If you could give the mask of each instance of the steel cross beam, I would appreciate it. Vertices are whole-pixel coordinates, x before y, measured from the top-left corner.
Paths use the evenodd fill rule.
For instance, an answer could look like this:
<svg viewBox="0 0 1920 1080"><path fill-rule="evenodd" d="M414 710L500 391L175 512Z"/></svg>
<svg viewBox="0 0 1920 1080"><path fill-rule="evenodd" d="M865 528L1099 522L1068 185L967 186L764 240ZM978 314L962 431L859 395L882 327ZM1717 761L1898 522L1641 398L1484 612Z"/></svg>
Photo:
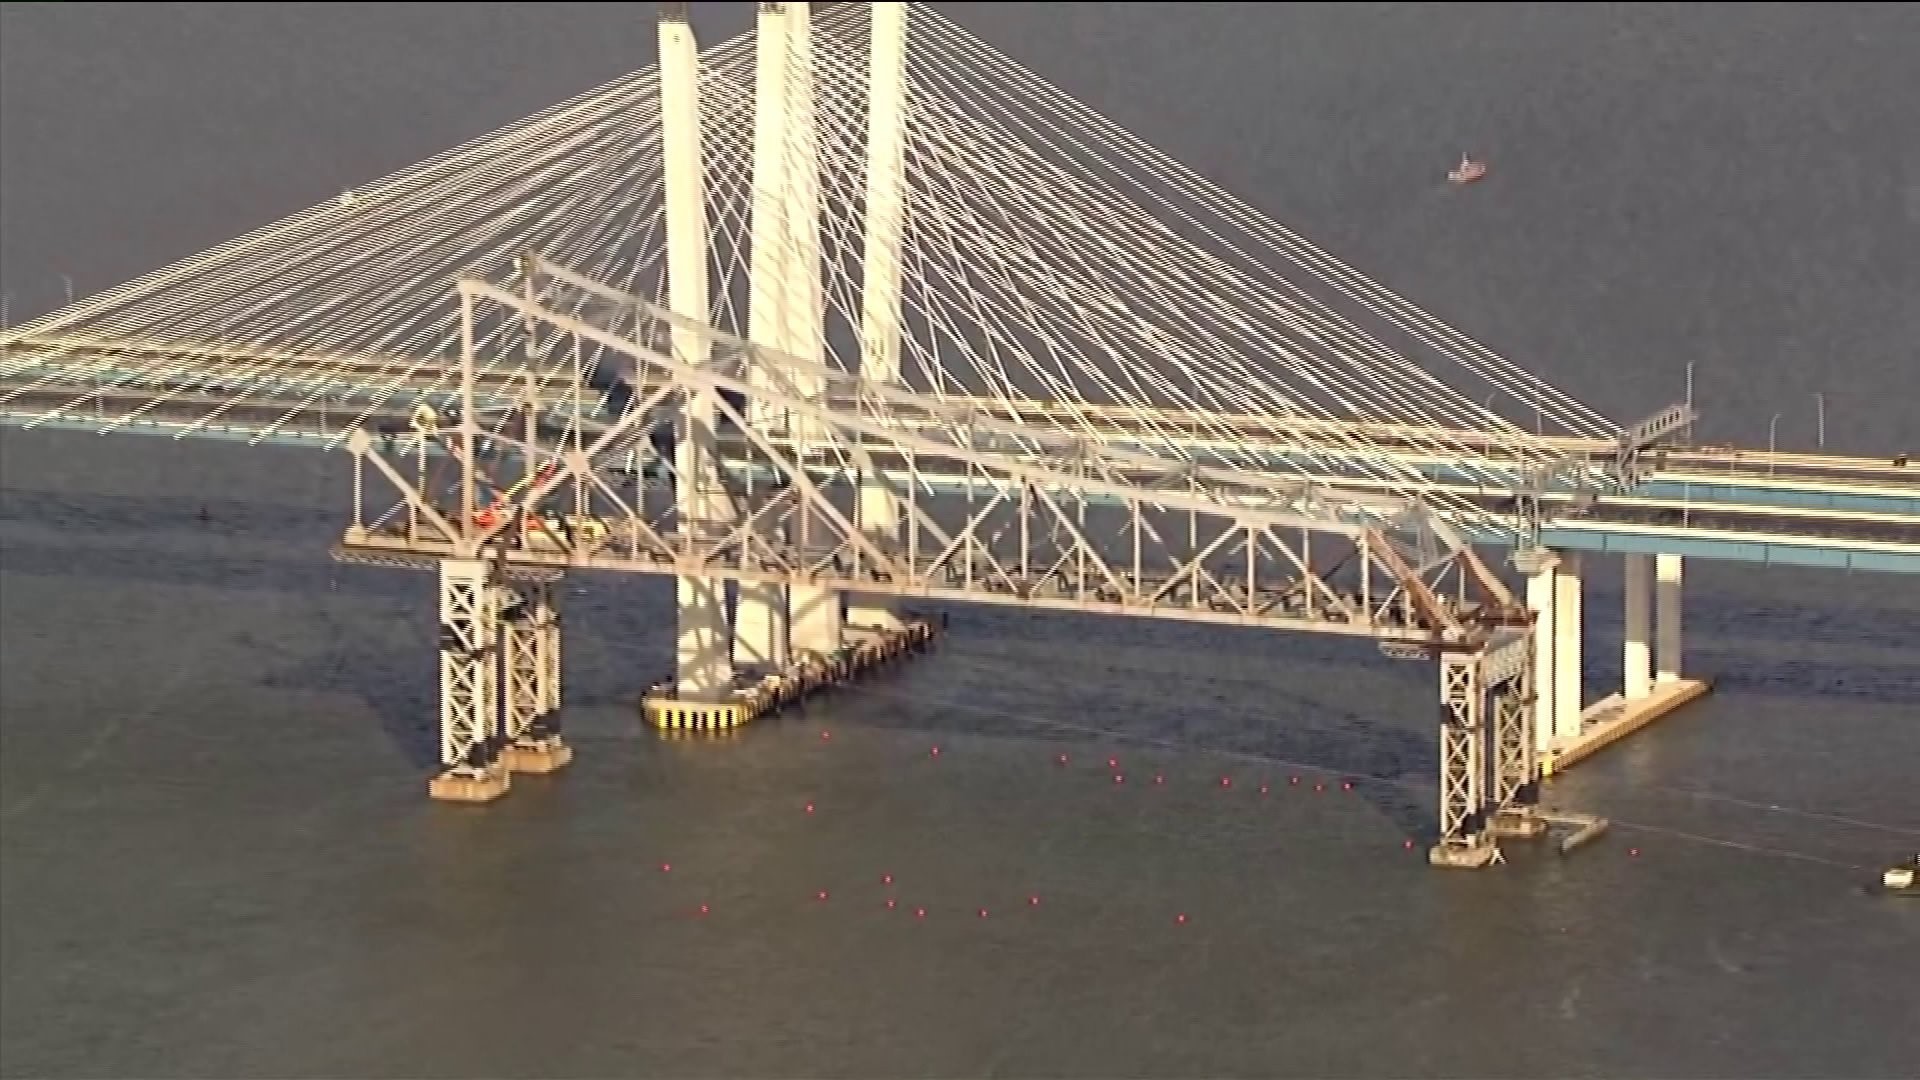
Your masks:
<svg viewBox="0 0 1920 1080"><path fill-rule="evenodd" d="M1013 440L1021 455L1051 457L1066 453L1085 463L1096 463L1108 474L1120 471L1167 480L1220 485L1215 500L1374 523L1438 540L1451 558L1462 560L1478 586L1503 606L1513 606L1513 597L1457 531L1417 499L1333 489L1307 476L1283 477L1271 473L1207 466L1186 458L1172 459L1121 449L1085 433L1043 428L999 419L979 407L932 398L761 346L531 255L520 261L528 297L539 297L541 277L585 293L670 331L698 336L710 343L711 364L730 359L789 396L800 397L792 377L803 374L823 388L823 398L837 388L857 406L886 406L875 414L893 424L919 418L940 420L951 437L965 431L969 448L977 448L976 433ZM1377 542L1395 548L1403 560L1410 555L1384 530Z"/></svg>
<svg viewBox="0 0 1920 1080"><path fill-rule="evenodd" d="M1353 521L1280 510L1198 487L1171 491L1139 482L1136 464L1089 451L1069 469L1023 456L983 450L971 429L962 436L908 426L865 408L849 410L749 383L752 373L725 359L696 368L625 337L484 283L462 282L463 307L483 302L628 357L660 378L656 398L727 389L810 420L818 432L813 447L786 445L742 423L755 463L776 475L778 487L761 495L737 492L735 521L712 530L682 528L669 509L649 521L644 492L632 507L613 495L593 467L595 456L636 420L604 432L590 451L566 450L496 432L487 438L526 455L527 465L564 463L516 501L537 526L503 535L503 526L448 522L443 493L409 484L361 437L349 441L358 463L367 456L439 536L370 531L357 522L342 548L366 553L475 554L498 549L511 562L555 567L574 565L822 585L864 591L1322 630L1425 645L1464 640L1484 633L1490 611L1504 621L1503 597L1465 599L1477 576L1461 558L1411 561L1383 536L1392 519ZM861 529L843 504L863 473L904 480L902 536ZM596 510L574 528L537 513L542 499L569 476ZM1352 548L1345 578L1315 568L1309 541L1318 534ZM966 489L968 515L961 523L943 523L941 507L920 495L937 483ZM475 466L459 456L462 492L473 489ZM1186 468L1151 459L1156 480ZM746 415L722 398L720 412L739 424ZM1459 597L1442 595L1447 573L1456 575ZM930 403L901 392L904 407L926 409ZM1001 542L1017 526L1018 545ZM797 524L797 539L779 535ZM473 433L463 420L462 443Z"/></svg>
<svg viewBox="0 0 1920 1080"><path fill-rule="evenodd" d="M1408 498L1335 490L1306 476L1282 478L1270 473L1253 473L1124 450L1087 435L1004 420L974 405L950 402L762 346L677 313L637 295L624 293L534 255L527 260L527 274L544 277L590 294L652 323L704 338L713 347L714 363L729 359L767 374L778 373L783 382L797 374L820 380L824 387L841 389L857 404L887 407L876 415L901 423L915 417L943 420L947 426L1014 439L1024 452L1037 455L1069 450L1083 453L1094 452L1117 467L1184 481L1191 477L1250 489L1246 492L1282 503L1343 508L1363 520L1420 510Z"/></svg>
<svg viewBox="0 0 1920 1080"><path fill-rule="evenodd" d="M713 367L700 368L569 316L528 302L493 285L467 280L457 286L464 295L501 304L609 349L627 353L640 362L662 369L666 380L687 388L729 390L749 399L761 399L774 407L836 428L846 435L860 435L921 454L934 454L1027 478L1033 482L1063 484L1111 497L1144 496L1161 505L1205 512L1220 510L1219 502L1174 492L1155 491L1138 484L1122 484L1081 477L1015 456L937 440L924 431L902 431L882 418L840 411L826 404L755 387L744 378L730 376ZM1299 510L1281 511L1254 506L1233 508L1236 513L1273 525L1358 536L1365 525ZM921 405L927 401L906 391L870 384L891 396L897 396ZM1163 460L1147 458L1164 473L1179 472ZM1010 434L1032 436L1033 432L1006 423ZM836 379L858 383L858 377L832 371Z"/></svg>

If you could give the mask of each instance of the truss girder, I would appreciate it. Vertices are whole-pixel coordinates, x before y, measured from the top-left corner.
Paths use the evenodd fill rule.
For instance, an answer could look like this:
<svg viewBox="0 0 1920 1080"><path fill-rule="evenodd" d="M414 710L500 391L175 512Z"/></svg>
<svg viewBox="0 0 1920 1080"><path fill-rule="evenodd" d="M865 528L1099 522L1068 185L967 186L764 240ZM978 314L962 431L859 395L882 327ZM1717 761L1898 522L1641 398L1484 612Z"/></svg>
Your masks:
<svg viewBox="0 0 1920 1080"><path fill-rule="evenodd" d="M1169 459L1111 446L1096 430L1074 431L1061 427L1042 427L1001 419L978 406L942 400L763 346L670 310L645 298L625 293L535 256L529 260L530 272L591 294L662 328L700 337L709 343L715 364L722 363L771 376L791 394L798 376L822 388L819 398L836 397L872 408L874 417L900 427L919 418L940 418L949 429L967 431L971 443L976 435L1012 440L1023 453L1098 458L1118 467L1152 471L1169 478L1207 480L1248 489L1247 496L1292 504L1345 508L1356 516L1375 520L1411 511L1425 515L1424 507L1403 498L1333 489L1307 477L1288 477L1208 466L1184 459ZM687 367L681 359L645 349L637 351L632 342L620 347L643 362ZM786 409L794 398L811 397L797 394L771 404ZM511 295L484 285L497 298Z"/></svg>
<svg viewBox="0 0 1920 1080"><path fill-rule="evenodd" d="M583 447L534 431L485 435L501 452L519 456L524 489L507 505L465 519L446 489L406 477L362 434L350 439L358 494L368 457L407 507L408 530L355 527L348 546L474 557L485 551L539 566L571 565L837 588L880 595L933 596L1161 617L1324 630L1416 643L1461 642L1482 634L1504 612L1504 596L1477 586L1486 574L1467 547L1447 551L1435 519L1416 504L1395 502L1393 514L1302 500L1300 507L1274 508L1274 492L1250 489L1246 477L1206 476L1186 463L1112 454L1081 441L1076 455L1060 460L979 449L978 431L918 428L870 407L847 409L792 391L791 372L774 367L760 380L738 363L759 354L722 334L706 366L688 364L528 298L479 282L459 285L468 320L477 302L498 305L520 319L633 358L652 390L644 403ZM654 506L643 488L630 501L610 487L598 460L658 407L696 395L713 402L719 419L733 422L746 455L718 476L727 500L721 519L682 523L674 505ZM808 422L814 434L804 443L774 438L745 421L755 398ZM892 530L861 527L857 491L874 479L895 495L900 513ZM461 449L475 434L464 417L459 439L445 438L462 500L485 479ZM860 401L885 400L931 413L941 405L890 386L861 386ZM540 510L562 484L572 485L574 510L564 515ZM994 421L998 434L1039 445L1050 433ZM597 292L633 306L643 302L595 285ZM471 380L476 358L463 355L462 380ZM716 481L673 474L677 484Z"/></svg>

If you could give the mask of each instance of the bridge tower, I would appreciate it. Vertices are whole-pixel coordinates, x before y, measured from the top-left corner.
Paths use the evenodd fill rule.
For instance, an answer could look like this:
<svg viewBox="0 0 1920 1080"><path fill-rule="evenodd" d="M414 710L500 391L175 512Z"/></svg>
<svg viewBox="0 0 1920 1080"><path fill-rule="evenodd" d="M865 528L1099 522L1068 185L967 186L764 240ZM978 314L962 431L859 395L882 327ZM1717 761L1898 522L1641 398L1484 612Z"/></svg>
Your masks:
<svg viewBox="0 0 1920 1080"><path fill-rule="evenodd" d="M794 260L787 239L786 220L791 201L786 144L790 132L788 121L789 3L759 3L756 30L755 102L750 239L748 338L757 346L789 353L789 323L784 310L793 294L786 286ZM784 668L790 659L790 628L787 587L778 584L740 582L735 614L733 656L738 663L769 669ZM778 432L783 421L760 399L749 400L747 420L764 432ZM756 365L750 380L755 389L772 389L767 372Z"/></svg>
<svg viewBox="0 0 1920 1080"><path fill-rule="evenodd" d="M661 3L658 22L663 153L668 249L668 306L679 315L703 324L709 316L708 226L705 203L705 169L699 99L699 55L685 3ZM729 697L735 681L727 621L725 580L714 577L676 577L677 633L674 699L690 705L717 704ZM688 534L706 537L725 529L735 517L718 461L715 394L710 390L690 391L682 403L675 446L675 511ZM671 349L688 363L704 365L711 347L707 336L676 327L671 334Z"/></svg>
<svg viewBox="0 0 1920 1080"><path fill-rule="evenodd" d="M782 311L786 352L816 366L825 362L825 312L820 156L810 3L795 2L772 6L785 7L786 46L785 149L790 155L783 216L787 258ZM787 643L789 652L826 658L838 653L843 646L844 598L839 590L795 583L787 588ZM783 426L803 460L826 449L831 428L808 417L787 417ZM789 540L808 551L825 538L809 535L812 514L803 514L788 526ZM824 380L796 372L790 377L799 398L817 401L825 390ZM779 661L783 667L795 658L790 655Z"/></svg>
<svg viewBox="0 0 1920 1080"><path fill-rule="evenodd" d="M814 364L824 360L825 303L821 242L821 182L810 3L759 3L757 21L749 339ZM860 361L865 374L887 383L898 383L901 344L901 246L906 208L905 173L907 3L873 3L866 219ZM902 626L896 605L880 597L848 597L836 589L805 585L741 584L734 622L733 658L737 663L771 669L786 668L802 653L825 658L843 649L847 625L896 631ZM857 518L877 543L891 544L900 527L899 503L885 481L869 471L859 485ZM784 416L754 402L748 418L766 434L785 436L799 449L818 448L827 434L810 421ZM792 388L804 398L823 391L819 380L795 374ZM755 384L766 387L769 375L756 369ZM808 537L788 535L805 548Z"/></svg>
<svg viewBox="0 0 1920 1080"><path fill-rule="evenodd" d="M866 224L863 269L861 374L879 383L898 384L900 376L902 300L902 248L906 210L905 142L907 118L906 52L909 4L883 1L871 4L872 20L870 60ZM857 522L882 551L897 546L902 519L901 507L891 488L877 475L869 471L862 477L857 504ZM896 631L903 628L898 606L890 597L857 594L848 600L847 623L852 627Z"/></svg>

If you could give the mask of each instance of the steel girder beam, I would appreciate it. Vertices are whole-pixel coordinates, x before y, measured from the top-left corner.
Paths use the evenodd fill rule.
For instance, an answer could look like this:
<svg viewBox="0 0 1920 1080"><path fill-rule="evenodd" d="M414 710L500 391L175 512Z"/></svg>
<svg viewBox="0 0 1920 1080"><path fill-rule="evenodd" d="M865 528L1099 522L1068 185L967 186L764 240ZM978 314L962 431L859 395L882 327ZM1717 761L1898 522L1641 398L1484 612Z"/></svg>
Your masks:
<svg viewBox="0 0 1920 1080"><path fill-rule="evenodd" d="M779 442L745 424L742 411L722 399L720 412L740 426L756 467L776 478L770 489L731 489L735 513L729 522L689 530L669 508L649 508L644 490L631 503L609 487L594 459L641 420L637 409L583 449L497 432L487 438L524 456L523 476L542 474L500 519L480 524L454 510L442 491L404 477L362 436L354 436L356 515L345 546L392 553L501 552L513 563L554 567L573 565L824 586L903 596L938 596L1034 606L1329 631L1421 644L1465 641L1500 619L1503 598L1480 587L1472 563L1446 551L1436 529L1412 548L1391 541L1386 530L1406 525L1370 511L1276 509L1271 488L1224 493L1220 480L1203 485L1187 464L1150 461L1158 484L1142 482L1140 458L1092 447L1068 464L982 449L977 431L906 426L882 409L842 409L776 389L753 388L739 350L702 368L679 362L620 336L489 285L461 284L469 342L474 303L500 304L510 315L627 355L659 379L652 404L720 390L767 397L775 408L808 417L823 434L811 448ZM885 479L902 502L902 524L895 537L858 528L849 497L865 476ZM403 530L365 525L357 505L368 458L399 493L412 525ZM552 527L548 515L526 513L567 481L587 513L581 529ZM465 417L453 459L464 504L479 481L464 448L478 435ZM948 487L965 486L965 515L952 522L926 493L943 476ZM1047 434L998 423L1004 436L1043 446ZM930 409L940 404L884 387L905 408ZM476 365L470 350L463 358L463 389ZM1188 478L1184 490L1165 484L1172 474ZM1458 595L1445 595L1450 572Z"/></svg>
<svg viewBox="0 0 1920 1080"><path fill-rule="evenodd" d="M1121 473L1156 484L1188 485L1215 501L1376 527L1375 542L1417 567L1434 560L1421 555L1436 544L1442 560L1457 560L1495 607L1515 608L1511 594L1460 533L1418 499L1340 489L1313 477L1205 465L1185 458L1170 459L1113 446L1095 430L1072 431L1000 419L976 404L933 398L758 345L531 255L522 262L527 298L540 297L542 280L576 290L634 317L636 340L647 325L681 335L697 335L711 347L713 363L734 367L741 378L825 409L827 401L849 401L891 430L916 430L950 444L965 440L964 449L1037 460L1070 461L1104 479ZM675 357L634 353L640 367L688 367ZM1410 584L1413 596L1438 621L1447 618ZM636 371L633 383L648 386L647 370ZM1393 533L1406 533L1413 543L1404 546ZM798 382L802 379L817 392L804 393Z"/></svg>
<svg viewBox="0 0 1920 1080"><path fill-rule="evenodd" d="M481 283L463 282L460 287L467 304L485 298L609 348L623 348L666 379L692 380L689 390L724 388L751 395L773 385L772 406L779 411L808 417L818 430L839 435L853 448L876 438L912 452L930 452L961 459L989 474L1004 470L1045 491L1046 481L1077 494L1136 495L1142 490L1136 482L1117 483L1116 470L1157 470L1161 476L1179 476L1241 486L1245 494L1226 497L1216 488L1197 498L1193 494L1154 492L1152 503L1211 513L1230 498L1237 514L1269 524L1354 535L1354 524L1366 525L1359 535L1362 548L1382 564L1407 601L1447 640L1461 639L1467 631L1435 597L1385 531L1406 518L1426 526L1431 518L1421 507L1398 500L1331 498L1297 484L1287 493L1252 487L1243 475L1117 451L1075 439L1077 474L1067 478L1061 470L1038 468L1024 458L981 452L975 423L985 424L990 435L1013 439L1018 450L1045 452L1055 433L967 415L963 441L951 432L901 431L890 413L847 415L795 390L777 392L805 368L807 376L852 392L853 400L927 410L940 404L888 385L863 382L858 377L762 349L562 270L546 268L610 301L647 309L677 332L692 328L714 335L716 346L732 349L733 360L763 365L762 371L741 371L735 379L652 352L582 322ZM781 451L729 408L729 415L772 461L782 461ZM1474 561L1473 553L1434 519L1423 535L1455 541L1453 556ZM846 519L829 504L819 503L825 515L855 546L863 546L860 537L846 528ZM787 470L790 479L811 496L816 496L803 471ZM1278 496L1293 504L1277 511L1271 507ZM1484 572L1475 575L1477 581L1496 580ZM1387 506L1395 512L1392 518L1380 512ZM1495 594L1496 605L1508 599ZM1109 583L1120 585L1110 572Z"/></svg>
<svg viewBox="0 0 1920 1080"><path fill-rule="evenodd" d="M848 401L873 409L870 415L895 426L933 419L951 432L964 429L971 439L984 436L988 445L970 444L969 449L1054 458L1065 452L1079 459L1095 454L1120 469L1142 470L1183 483L1189 480L1214 481L1263 506L1339 508L1346 512L1345 520L1382 520L1423 508L1404 498L1338 490L1305 476L1289 477L1202 465L1185 459L1170 459L1111 446L1092 431L1078 432L1002 419L974 404L926 396L889 382L874 380L762 346L629 293L625 293L533 255L525 261L529 299L538 299L541 279L583 292L636 318L634 342L642 341L641 326L652 326L702 337L712 348L714 361L771 380L776 390L797 398ZM685 366L681 360L649 350L634 358L643 364ZM796 376L820 388L816 395L798 392ZM461 289L497 291L481 283L462 282Z"/></svg>

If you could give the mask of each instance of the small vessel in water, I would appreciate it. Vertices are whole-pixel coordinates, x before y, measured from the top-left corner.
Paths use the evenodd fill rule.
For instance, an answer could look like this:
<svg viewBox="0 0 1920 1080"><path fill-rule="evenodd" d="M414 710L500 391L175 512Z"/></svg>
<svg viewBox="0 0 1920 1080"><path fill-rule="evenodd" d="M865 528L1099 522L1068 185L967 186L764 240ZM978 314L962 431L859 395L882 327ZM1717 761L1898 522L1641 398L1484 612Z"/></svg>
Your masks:
<svg viewBox="0 0 1920 1080"><path fill-rule="evenodd" d="M1916 854L1910 859L1896 864L1884 870L1881 881L1883 891L1897 895L1910 896L1920 896L1920 854Z"/></svg>
<svg viewBox="0 0 1920 1080"><path fill-rule="evenodd" d="M1471 159L1469 155L1463 154L1459 165L1448 173L1449 182L1459 185L1471 184L1480 180L1486 176L1488 170L1485 164Z"/></svg>

